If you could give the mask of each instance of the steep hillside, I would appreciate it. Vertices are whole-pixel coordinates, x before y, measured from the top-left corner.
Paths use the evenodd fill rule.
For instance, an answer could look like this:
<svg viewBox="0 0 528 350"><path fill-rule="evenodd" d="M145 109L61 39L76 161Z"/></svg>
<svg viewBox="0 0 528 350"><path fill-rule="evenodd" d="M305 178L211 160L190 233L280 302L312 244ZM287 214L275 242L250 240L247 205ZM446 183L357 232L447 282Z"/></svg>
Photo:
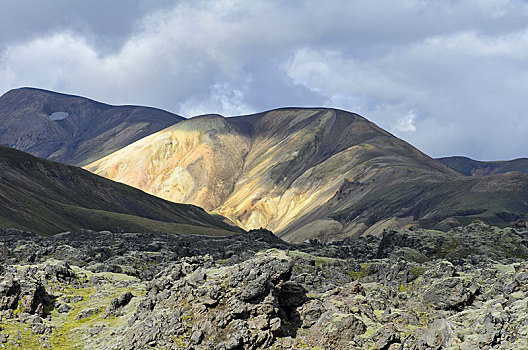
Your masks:
<svg viewBox="0 0 528 350"><path fill-rule="evenodd" d="M508 161L492 161L488 162L482 161L477 161L467 157L457 156L450 157L438 158L437 160L447 166L464 174L469 176L488 175L504 173L514 171L528 173L528 158L521 158Z"/></svg>
<svg viewBox="0 0 528 350"><path fill-rule="evenodd" d="M223 203L232 192L236 182L242 175L244 160L251 148L251 138L229 120L219 116L206 116L186 120L147 137L85 168L109 178L126 183L171 201L192 203L211 210Z"/></svg>
<svg viewBox="0 0 528 350"><path fill-rule="evenodd" d="M449 181L461 179L462 175L437 162L358 115L338 110L289 108L248 116L225 118L215 115L201 116L184 121L147 137L87 166L88 170L170 200L192 203L227 217L245 229L265 227L292 241L316 237L327 239L364 234L373 225L379 233L385 227L398 227L417 221L429 211L417 207L416 197Z"/></svg>
<svg viewBox="0 0 528 350"><path fill-rule="evenodd" d="M342 201L350 205L339 204L338 198L334 199L337 203L336 208L330 216L337 221L347 223L361 222L365 223L366 233L379 234L384 228L397 228L408 224L428 228L446 229L452 227L470 223L475 219L481 219L489 223L503 227L508 225L517 220L526 218L528 213L528 204L525 200L528 196L528 174L510 173L494 175L487 177L467 177L451 179L439 183L417 180L413 180L394 186L382 186L371 189L368 194L356 201ZM344 238L342 234L333 236L332 239ZM302 229L297 232L302 236Z"/></svg>
<svg viewBox="0 0 528 350"><path fill-rule="evenodd" d="M9 227L29 230L46 235L74 229L87 228L98 230L114 230L118 227L131 232L143 232L191 233L217 235L228 235L237 230L209 215L200 208L190 205L178 204L166 201L125 185L114 182L92 174L82 169L37 158L26 153L0 145L0 227Z"/></svg>
<svg viewBox="0 0 528 350"><path fill-rule="evenodd" d="M84 98L31 88L22 88L9 91L0 98L0 144L23 150L39 157L74 165L83 165L119 149L143 137L167 127L182 120L182 117L154 108L135 106L111 106Z"/></svg>

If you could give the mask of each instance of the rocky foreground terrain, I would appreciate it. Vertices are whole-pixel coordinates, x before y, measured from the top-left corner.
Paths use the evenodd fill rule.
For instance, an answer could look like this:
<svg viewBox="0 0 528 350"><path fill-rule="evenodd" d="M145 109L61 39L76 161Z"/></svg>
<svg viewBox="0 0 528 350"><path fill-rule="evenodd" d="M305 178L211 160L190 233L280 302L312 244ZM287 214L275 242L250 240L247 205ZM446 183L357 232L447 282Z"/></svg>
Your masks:
<svg viewBox="0 0 528 350"><path fill-rule="evenodd" d="M524 226L502 229L475 222L467 226L446 232L418 229L413 230L385 231L381 238L370 237L324 245L317 242L295 245L283 242L268 231L258 230L225 238L196 236L75 231L44 238L31 233L15 230L0 230L0 248L2 264L0 268L0 348L13 349L285 349L521 349L528 348L528 232Z"/></svg>

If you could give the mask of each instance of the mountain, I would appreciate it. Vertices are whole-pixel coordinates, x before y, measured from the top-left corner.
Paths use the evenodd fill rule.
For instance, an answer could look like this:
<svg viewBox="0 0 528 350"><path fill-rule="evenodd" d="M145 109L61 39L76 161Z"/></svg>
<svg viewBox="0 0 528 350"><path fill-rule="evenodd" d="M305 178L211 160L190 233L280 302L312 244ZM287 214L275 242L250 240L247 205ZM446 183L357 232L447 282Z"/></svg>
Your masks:
<svg viewBox="0 0 528 350"><path fill-rule="evenodd" d="M489 178L469 178L422 153L359 115L335 109L315 108L285 108L252 115L227 118L217 115L204 115L187 120L157 109L133 106L110 106L84 98L25 88L8 92L0 98L0 142L52 160L80 165L97 174L135 187L170 201L197 205L245 229L268 228L290 242L316 238L325 241L370 234L380 234L384 229L414 226L444 228L467 223L476 217L501 227L527 215L525 175L516 173L494 175Z"/></svg>
<svg viewBox="0 0 528 350"><path fill-rule="evenodd" d="M528 158L521 158L508 161L491 161L487 162L474 160L468 157L456 156L451 157L437 158L437 160L447 166L464 174L469 176L497 174L515 171L524 173L528 173Z"/></svg>
<svg viewBox="0 0 528 350"><path fill-rule="evenodd" d="M143 232L192 233L216 235L229 235L238 230L209 215L202 209L195 206L173 203L147 194L139 190L97 176L79 168L41 159L20 151L0 145L0 227L7 227L33 231L45 235L76 229L87 228L98 230L114 230L119 227L130 232Z"/></svg>
<svg viewBox="0 0 528 350"><path fill-rule="evenodd" d="M527 177L522 175L471 180L420 152L416 148L386 132L359 115L339 110L319 108L287 108L246 116L227 118L216 115L207 115L188 119L142 139L87 166L90 171L172 201L191 203L226 217L245 229L264 227L291 241L317 238L325 241L371 233L381 233L382 229L416 225L431 227L440 223L446 225L479 217L499 225L504 225L528 212L525 201ZM502 183L497 189L493 183Z"/></svg>
<svg viewBox="0 0 528 350"><path fill-rule="evenodd" d="M74 165L83 165L119 149L150 134L163 129L185 118L154 108L135 106L113 106L93 101L85 98L32 88L22 88L9 91L0 97L0 144L5 145L25 151L39 157Z"/></svg>

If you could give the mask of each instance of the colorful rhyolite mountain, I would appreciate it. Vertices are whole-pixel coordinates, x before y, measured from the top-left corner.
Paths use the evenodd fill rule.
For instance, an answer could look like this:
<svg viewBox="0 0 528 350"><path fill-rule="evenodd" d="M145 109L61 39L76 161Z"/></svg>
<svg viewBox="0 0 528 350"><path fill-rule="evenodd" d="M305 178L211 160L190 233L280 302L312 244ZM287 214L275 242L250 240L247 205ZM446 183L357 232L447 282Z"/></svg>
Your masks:
<svg viewBox="0 0 528 350"><path fill-rule="evenodd" d="M286 108L248 116L226 118L216 115L207 115L186 120L153 134L86 166L92 172L139 188L168 200L195 204L225 217L245 229L266 227L291 242L315 238L325 241L371 233L378 234L385 229L414 225L431 226L453 225L479 217L498 224L504 224L527 213L528 208L523 199L527 193L528 176L519 174L481 179L470 179L425 155L407 143L391 135L359 115L339 110L318 108Z"/></svg>

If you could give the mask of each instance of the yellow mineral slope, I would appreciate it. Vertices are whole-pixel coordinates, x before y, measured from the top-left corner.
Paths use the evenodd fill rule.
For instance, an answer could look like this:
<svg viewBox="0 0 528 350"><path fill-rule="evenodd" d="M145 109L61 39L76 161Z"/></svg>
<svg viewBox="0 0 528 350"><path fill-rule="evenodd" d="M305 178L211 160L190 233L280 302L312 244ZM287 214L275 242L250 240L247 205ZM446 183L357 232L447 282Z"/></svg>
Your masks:
<svg viewBox="0 0 528 350"><path fill-rule="evenodd" d="M86 169L113 180L125 183L155 195L174 202L191 203L202 207L210 211L221 205L230 194L240 174L244 164L244 159L250 147L250 140L220 116L205 116L184 121L142 139L87 166Z"/></svg>

